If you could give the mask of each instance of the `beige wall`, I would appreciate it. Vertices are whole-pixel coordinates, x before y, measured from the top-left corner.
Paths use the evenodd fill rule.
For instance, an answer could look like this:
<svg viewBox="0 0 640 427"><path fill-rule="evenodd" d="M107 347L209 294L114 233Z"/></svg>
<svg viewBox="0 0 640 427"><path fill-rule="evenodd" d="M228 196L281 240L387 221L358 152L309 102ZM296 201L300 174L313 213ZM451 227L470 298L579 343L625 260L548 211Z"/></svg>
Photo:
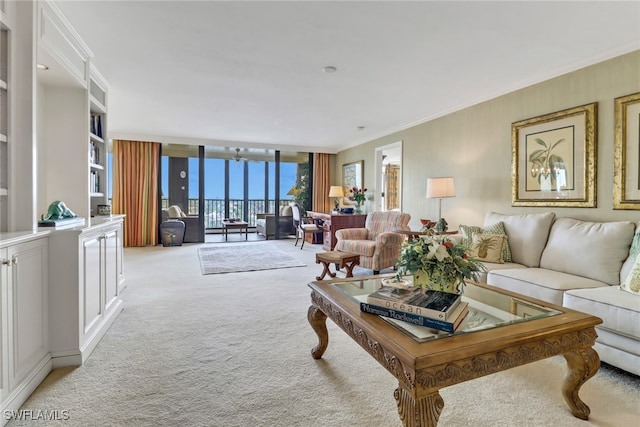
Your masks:
<svg viewBox="0 0 640 427"><path fill-rule="evenodd" d="M613 152L614 130L614 98L640 92L640 50L526 88L402 131L395 133L338 153L334 170L336 183L341 181L341 164L364 159L364 185L374 192L374 148L403 140L402 210L412 215L412 228L419 228L419 218L437 218L437 201L425 198L427 177L454 176L457 197L443 200L443 215L449 223L450 228L457 228L459 224L481 225L487 212L518 213L553 211L559 216L598 221L623 220L640 220L640 211L613 210ZM598 102L597 162L597 208L511 207L511 123L518 121L586 104Z"/></svg>

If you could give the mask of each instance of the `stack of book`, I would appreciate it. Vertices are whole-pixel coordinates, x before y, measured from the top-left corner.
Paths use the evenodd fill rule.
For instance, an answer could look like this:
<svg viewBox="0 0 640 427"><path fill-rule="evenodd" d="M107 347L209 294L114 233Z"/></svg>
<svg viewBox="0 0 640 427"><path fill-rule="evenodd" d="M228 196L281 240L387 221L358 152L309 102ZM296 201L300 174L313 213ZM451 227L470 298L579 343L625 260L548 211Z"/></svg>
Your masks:
<svg viewBox="0 0 640 427"><path fill-rule="evenodd" d="M452 333L457 329L469 311L468 303L463 301L460 295L434 290L430 290L416 287L400 288L389 286L382 286L379 290L368 295L365 302L360 302L360 308L364 312L407 322L417 325Z"/></svg>

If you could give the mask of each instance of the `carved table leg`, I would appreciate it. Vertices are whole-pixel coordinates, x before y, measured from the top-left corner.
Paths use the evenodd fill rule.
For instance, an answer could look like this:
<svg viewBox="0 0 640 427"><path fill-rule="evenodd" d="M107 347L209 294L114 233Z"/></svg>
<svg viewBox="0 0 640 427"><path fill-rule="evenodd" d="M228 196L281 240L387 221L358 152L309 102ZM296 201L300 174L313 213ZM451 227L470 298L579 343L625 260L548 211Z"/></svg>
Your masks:
<svg viewBox="0 0 640 427"><path fill-rule="evenodd" d="M421 398L416 401L415 397L400 385L394 392L394 396L396 400L400 419L405 427L436 427L441 413L444 406L444 402L438 391Z"/></svg>
<svg viewBox="0 0 640 427"><path fill-rule="evenodd" d="M597 372L600 366L600 360L596 351L591 348L585 348L562 354L568 363L568 371L563 383L562 392L565 400L574 416L587 421L590 413L590 409L579 397L579 390L581 386Z"/></svg>
<svg viewBox="0 0 640 427"><path fill-rule="evenodd" d="M320 359L326 350L328 345L328 332L326 326L326 321L327 317L320 309L313 305L308 308L308 320L319 339L318 345L312 349L311 354L314 359Z"/></svg>

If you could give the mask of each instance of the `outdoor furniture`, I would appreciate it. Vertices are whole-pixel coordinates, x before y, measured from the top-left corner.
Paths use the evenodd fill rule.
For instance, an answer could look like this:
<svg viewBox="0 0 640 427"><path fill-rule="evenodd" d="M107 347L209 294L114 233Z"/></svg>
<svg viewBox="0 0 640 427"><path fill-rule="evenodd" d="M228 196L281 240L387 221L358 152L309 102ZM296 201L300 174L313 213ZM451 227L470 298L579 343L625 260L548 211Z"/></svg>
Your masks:
<svg viewBox="0 0 640 427"><path fill-rule="evenodd" d="M343 268L346 268L346 278L353 277L353 273L352 272L354 267L359 264L360 255L352 253L333 251L316 253L316 264L322 263L323 267L323 271L321 275L316 277L317 280L322 280L327 274L332 278L336 276L336 273L332 273L329 267L331 263L336 264L336 270Z"/></svg>
<svg viewBox="0 0 640 427"><path fill-rule="evenodd" d="M287 236L293 234L295 230L292 224L293 216L291 206L280 206L278 220L276 223L276 217L274 213L256 213L256 233L264 236L267 240L271 237L275 237L276 225L278 228L278 234L281 236Z"/></svg>
<svg viewBox="0 0 640 427"><path fill-rule="evenodd" d="M222 220L222 224L226 242L228 239L228 233L229 229L238 229L241 237L243 228L245 233L245 240L248 240L248 223L244 221L234 220Z"/></svg>
<svg viewBox="0 0 640 427"><path fill-rule="evenodd" d="M200 218L196 215L188 215L177 205L172 205L162 210L162 221L173 220L178 220L183 221L185 225L184 234L184 243L197 243L204 242L204 232L200 224Z"/></svg>

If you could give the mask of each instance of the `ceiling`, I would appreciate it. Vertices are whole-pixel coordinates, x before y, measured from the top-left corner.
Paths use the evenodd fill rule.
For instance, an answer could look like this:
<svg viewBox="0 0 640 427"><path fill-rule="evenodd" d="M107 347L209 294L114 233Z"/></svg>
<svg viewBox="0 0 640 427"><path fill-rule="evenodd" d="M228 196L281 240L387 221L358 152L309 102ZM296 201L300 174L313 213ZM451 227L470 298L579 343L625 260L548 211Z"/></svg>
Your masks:
<svg viewBox="0 0 640 427"><path fill-rule="evenodd" d="M640 1L550 1L468 1L350 1L144 1L56 0L57 5L92 50L93 62L111 85L109 93L109 137L247 148L272 148L333 153L562 74L596 63L640 48ZM337 67L336 73L322 72L325 66Z"/></svg>

